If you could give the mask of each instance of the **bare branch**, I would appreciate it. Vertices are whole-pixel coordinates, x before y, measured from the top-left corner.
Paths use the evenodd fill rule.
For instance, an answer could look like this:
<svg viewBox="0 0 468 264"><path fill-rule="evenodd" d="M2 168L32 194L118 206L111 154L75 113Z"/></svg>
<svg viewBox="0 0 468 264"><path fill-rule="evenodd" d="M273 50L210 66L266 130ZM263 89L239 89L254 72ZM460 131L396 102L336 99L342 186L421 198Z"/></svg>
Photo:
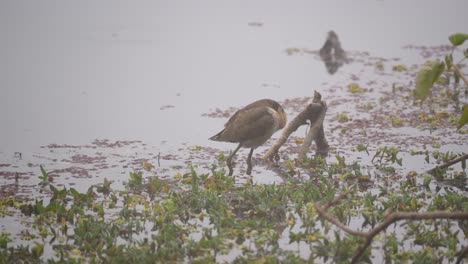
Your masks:
<svg viewBox="0 0 468 264"><path fill-rule="evenodd" d="M335 199L331 201L326 203L324 207L324 210L328 210L328 208L337 204L349 194L353 193L356 190L352 189L350 189L346 191L341 193Z"/></svg>
<svg viewBox="0 0 468 264"><path fill-rule="evenodd" d="M352 229L342 223L337 219L331 215L326 212L326 210L317 203L316 202L315 207L316 211L318 212L320 216L332 223L347 233L351 234L352 235L363 237L367 237L368 233L355 230Z"/></svg>
<svg viewBox="0 0 468 264"><path fill-rule="evenodd" d="M461 71L455 63L453 63L452 66L453 68L463 80L464 81L466 85L468 85L468 81Z"/></svg>
<svg viewBox="0 0 468 264"><path fill-rule="evenodd" d="M402 220L424 220L433 219L431 220L440 219L455 219L464 220L468 219L468 212L460 212L438 211L432 212L395 212L388 215L382 223L378 226L372 229L367 236L365 244L362 246L358 252L353 258L351 263L358 263L358 262L364 254L367 249L371 244L375 236L379 233L384 230L390 225L395 222Z"/></svg>
<svg viewBox="0 0 468 264"><path fill-rule="evenodd" d="M426 172L429 174L434 174L437 170L444 169L457 163L468 159L468 154L466 154L459 157L449 161L428 171Z"/></svg>
<svg viewBox="0 0 468 264"><path fill-rule="evenodd" d="M332 223L347 233L365 238L365 243L360 248L353 258L351 263L358 263L367 249L371 244L375 236L382 231L386 230L389 225L401 220L413 220L443 219L464 220L468 219L468 212L435 211L431 212L394 212L386 215L383 222L379 225L367 232L354 230L343 224L338 219L327 213L327 209L336 204L346 197L350 193L355 190L349 190L342 193L333 200L327 203L323 207L318 203L315 204L315 208L320 216Z"/></svg>

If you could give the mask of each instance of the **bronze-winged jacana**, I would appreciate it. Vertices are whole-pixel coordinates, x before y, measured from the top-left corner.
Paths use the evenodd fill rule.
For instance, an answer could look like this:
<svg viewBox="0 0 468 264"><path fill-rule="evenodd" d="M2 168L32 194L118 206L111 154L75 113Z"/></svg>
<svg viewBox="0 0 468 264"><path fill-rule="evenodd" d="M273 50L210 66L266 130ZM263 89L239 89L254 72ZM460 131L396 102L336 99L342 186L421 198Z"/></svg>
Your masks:
<svg viewBox="0 0 468 264"><path fill-rule="evenodd" d="M229 170L229 175L233 175L232 163L232 158L241 147L250 148L250 152L247 159L248 168L246 173L250 176L252 168L251 160L254 149L263 144L277 131L285 126L287 119L286 115L280 104L273 100L269 99L263 99L254 102L237 111L234 115L230 117L223 130L214 136L209 140L239 143L238 147L228 156L227 163Z"/></svg>

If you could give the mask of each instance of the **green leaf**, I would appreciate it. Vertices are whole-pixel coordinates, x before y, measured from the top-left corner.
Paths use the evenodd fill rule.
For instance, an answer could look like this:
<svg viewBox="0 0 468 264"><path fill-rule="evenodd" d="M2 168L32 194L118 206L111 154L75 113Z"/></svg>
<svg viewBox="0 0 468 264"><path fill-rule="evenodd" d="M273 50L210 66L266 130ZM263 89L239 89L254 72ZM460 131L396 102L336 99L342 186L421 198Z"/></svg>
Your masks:
<svg viewBox="0 0 468 264"><path fill-rule="evenodd" d="M33 247L31 251L32 251L32 255L37 258L38 258L43 254L44 250L44 244L38 243L39 242L34 242L35 246Z"/></svg>
<svg viewBox="0 0 468 264"><path fill-rule="evenodd" d="M42 177L38 177L44 182L48 182L48 178L49 178L48 174L42 165L40 165L40 169L42 174Z"/></svg>
<svg viewBox="0 0 468 264"><path fill-rule="evenodd" d="M451 35L450 34L449 39L453 46L458 46L464 43L464 41L468 39L468 34L462 33L456 33Z"/></svg>
<svg viewBox="0 0 468 264"><path fill-rule="evenodd" d="M418 74L416 81L416 88L414 92L415 97L422 100L425 100L429 94L431 89L433 85L439 78L443 72L445 68L445 64L438 59L434 61L428 61L423 67Z"/></svg>
<svg viewBox="0 0 468 264"><path fill-rule="evenodd" d="M447 55L445 57L445 61L447 69L448 70L450 71L451 68L453 63L453 58L452 54Z"/></svg>
<svg viewBox="0 0 468 264"><path fill-rule="evenodd" d="M55 195L59 193L58 189L54 186L52 185L50 185L50 189L53 193Z"/></svg>
<svg viewBox="0 0 468 264"><path fill-rule="evenodd" d="M461 116L459 122L458 126L457 131L467 123L468 123L468 104L465 104L463 107L463 111Z"/></svg>

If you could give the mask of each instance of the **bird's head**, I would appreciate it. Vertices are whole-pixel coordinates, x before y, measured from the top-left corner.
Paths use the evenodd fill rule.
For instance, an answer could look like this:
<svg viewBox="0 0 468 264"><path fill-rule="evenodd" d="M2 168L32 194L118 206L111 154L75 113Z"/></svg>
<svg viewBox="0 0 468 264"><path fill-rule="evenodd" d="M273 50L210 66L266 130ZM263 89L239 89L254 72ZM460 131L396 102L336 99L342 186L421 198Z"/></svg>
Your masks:
<svg viewBox="0 0 468 264"><path fill-rule="evenodd" d="M286 114L284 110L280 105L277 110L278 114L279 112L280 118L280 122L279 129L280 129L284 128L287 122L287 118Z"/></svg>
<svg viewBox="0 0 468 264"><path fill-rule="evenodd" d="M280 119L278 130L284 128L287 122L287 117L285 112L281 105L277 102L271 99L263 99L250 104L253 105L264 106L269 107L276 111L279 115ZM246 108L250 106L250 105L246 107Z"/></svg>
<svg viewBox="0 0 468 264"><path fill-rule="evenodd" d="M287 122L287 117L285 112L281 105L277 102L273 100L269 99L264 99L264 101L268 104L279 114L280 120L280 121L278 129L280 129L284 128Z"/></svg>

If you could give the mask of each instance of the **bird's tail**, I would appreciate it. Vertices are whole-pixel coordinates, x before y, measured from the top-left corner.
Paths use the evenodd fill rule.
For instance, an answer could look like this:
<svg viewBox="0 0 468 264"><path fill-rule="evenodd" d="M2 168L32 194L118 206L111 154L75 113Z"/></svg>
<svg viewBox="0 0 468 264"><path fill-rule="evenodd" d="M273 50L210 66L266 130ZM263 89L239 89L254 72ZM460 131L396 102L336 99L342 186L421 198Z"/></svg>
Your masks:
<svg viewBox="0 0 468 264"><path fill-rule="evenodd" d="M209 140L218 141L222 141L221 136L221 135L224 131L223 129L222 131L213 136L209 138Z"/></svg>

